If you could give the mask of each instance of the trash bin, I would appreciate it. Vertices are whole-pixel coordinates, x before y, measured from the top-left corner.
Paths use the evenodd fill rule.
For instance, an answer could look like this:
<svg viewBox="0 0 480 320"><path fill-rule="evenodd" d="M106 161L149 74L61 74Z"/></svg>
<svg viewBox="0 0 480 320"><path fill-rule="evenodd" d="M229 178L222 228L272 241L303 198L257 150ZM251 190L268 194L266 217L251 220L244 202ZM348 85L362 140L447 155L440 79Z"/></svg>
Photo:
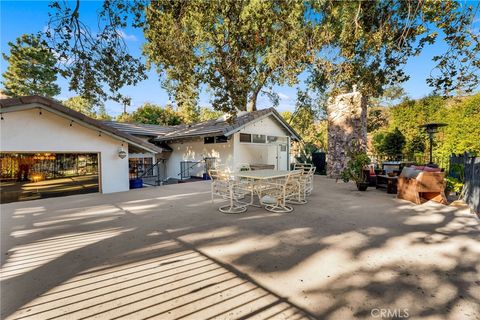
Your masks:
<svg viewBox="0 0 480 320"><path fill-rule="evenodd" d="M136 178L134 179L130 179L129 183L130 189L142 188L143 186L143 180L140 178Z"/></svg>

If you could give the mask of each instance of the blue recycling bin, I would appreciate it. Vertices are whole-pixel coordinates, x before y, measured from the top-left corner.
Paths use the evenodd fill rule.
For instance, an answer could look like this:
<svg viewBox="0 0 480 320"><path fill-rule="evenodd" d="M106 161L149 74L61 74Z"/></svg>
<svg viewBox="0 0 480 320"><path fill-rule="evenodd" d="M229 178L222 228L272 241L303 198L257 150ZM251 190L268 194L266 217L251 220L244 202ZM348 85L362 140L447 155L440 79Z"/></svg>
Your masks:
<svg viewBox="0 0 480 320"><path fill-rule="evenodd" d="M136 178L134 179L130 179L129 183L130 189L135 189L144 187L143 186L143 180L140 178Z"/></svg>

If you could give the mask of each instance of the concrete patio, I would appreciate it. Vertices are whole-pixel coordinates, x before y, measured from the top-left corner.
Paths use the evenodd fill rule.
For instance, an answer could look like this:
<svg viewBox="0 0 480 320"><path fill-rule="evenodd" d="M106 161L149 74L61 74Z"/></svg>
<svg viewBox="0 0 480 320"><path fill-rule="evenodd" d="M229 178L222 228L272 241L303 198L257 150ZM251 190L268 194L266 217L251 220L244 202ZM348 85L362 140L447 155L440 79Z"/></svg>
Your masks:
<svg viewBox="0 0 480 320"><path fill-rule="evenodd" d="M137 190L113 194L90 194L1 205L1 251L2 257L1 312L4 319L118 319L251 319L366 319L395 314L396 318L435 319L480 319L480 220L466 208L428 203L416 206L378 190L370 189L364 193L356 191L354 186L315 176L315 189L306 206L295 206L295 212L276 215L255 207L240 215L225 215L216 210L219 204L211 205L208 181Z"/></svg>

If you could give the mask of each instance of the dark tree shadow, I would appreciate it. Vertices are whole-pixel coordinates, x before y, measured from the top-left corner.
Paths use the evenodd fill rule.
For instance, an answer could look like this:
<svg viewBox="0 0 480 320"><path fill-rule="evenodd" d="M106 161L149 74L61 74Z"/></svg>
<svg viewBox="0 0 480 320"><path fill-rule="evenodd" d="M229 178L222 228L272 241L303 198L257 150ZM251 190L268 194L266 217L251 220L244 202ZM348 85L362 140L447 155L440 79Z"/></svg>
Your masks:
<svg viewBox="0 0 480 320"><path fill-rule="evenodd" d="M159 318L256 318L261 319L294 318L370 318L373 308L408 310L410 317L446 318L464 315L474 319L480 316L479 272L480 266L480 229L477 217L467 214L465 209L431 204L415 206L374 189L360 194L350 186L322 178L316 180L316 189L306 206L297 206L292 214L274 214L255 208L242 215L222 215L209 202L209 184L199 183L132 191L120 194L65 197L62 202L52 199L2 206L2 268L1 299L2 317L43 319L96 317Z"/></svg>

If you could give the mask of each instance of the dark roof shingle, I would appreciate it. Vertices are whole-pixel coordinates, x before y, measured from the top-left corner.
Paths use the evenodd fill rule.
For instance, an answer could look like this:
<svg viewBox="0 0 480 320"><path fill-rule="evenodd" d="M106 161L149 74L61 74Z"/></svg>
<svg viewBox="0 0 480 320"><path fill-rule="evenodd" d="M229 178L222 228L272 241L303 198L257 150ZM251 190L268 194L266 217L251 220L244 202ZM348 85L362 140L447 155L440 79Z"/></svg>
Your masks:
<svg viewBox="0 0 480 320"><path fill-rule="evenodd" d="M268 115L273 114L278 120L295 138L299 138L298 134L283 119L273 107L261 110L239 114L233 122L231 123L223 119L211 120L187 125L167 126L163 126L143 124L134 123L104 122L106 125L111 126L126 133L140 135L155 137L157 141L162 141L183 139L200 136L225 135L231 134L236 130L253 121Z"/></svg>

